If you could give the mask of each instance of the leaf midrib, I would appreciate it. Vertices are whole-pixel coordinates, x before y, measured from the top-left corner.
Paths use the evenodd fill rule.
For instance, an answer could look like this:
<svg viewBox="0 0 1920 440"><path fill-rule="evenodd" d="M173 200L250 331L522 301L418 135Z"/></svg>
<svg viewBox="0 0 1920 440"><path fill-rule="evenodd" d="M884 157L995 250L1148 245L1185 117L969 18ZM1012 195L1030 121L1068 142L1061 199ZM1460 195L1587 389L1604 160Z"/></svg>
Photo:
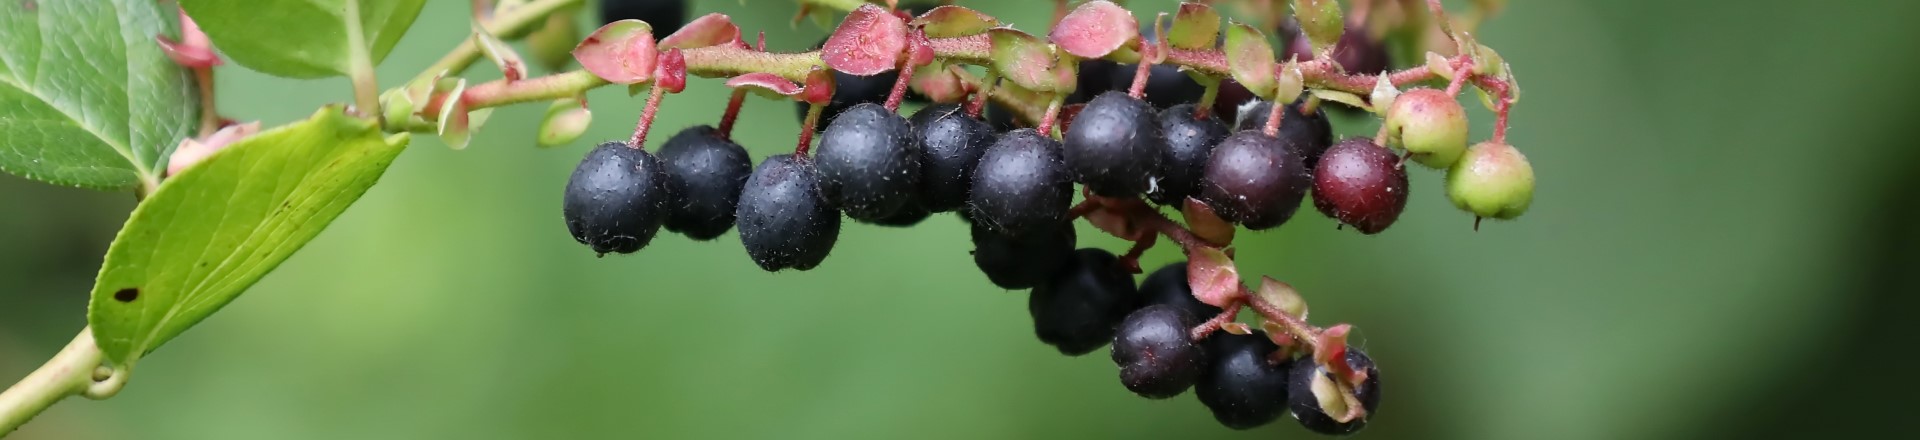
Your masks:
<svg viewBox="0 0 1920 440"><path fill-rule="evenodd" d="M37 99L48 107L52 108L74 126L80 128L100 140L126 160L136 174L140 185L151 185L156 183L153 168L137 158L129 144L104 134L100 128L87 124L70 111L53 100L41 94L39 88L26 86L20 78L0 75L0 81ZM127 64L127 73L120 78L122 85L122 93L127 103L128 133L131 138L133 128L131 124L133 93L131 56L121 60ZM122 46L122 51L131 50L126 40L125 27L119 25L126 13L118 2L109 2L114 15L113 21L120 30L116 38ZM48 52L42 51L31 73L37 78L42 76L39 70L48 63ZM48 29L41 27L38 37L43 45L47 39ZM10 68L17 75L24 73ZM38 13L48 13L43 9Z"/></svg>

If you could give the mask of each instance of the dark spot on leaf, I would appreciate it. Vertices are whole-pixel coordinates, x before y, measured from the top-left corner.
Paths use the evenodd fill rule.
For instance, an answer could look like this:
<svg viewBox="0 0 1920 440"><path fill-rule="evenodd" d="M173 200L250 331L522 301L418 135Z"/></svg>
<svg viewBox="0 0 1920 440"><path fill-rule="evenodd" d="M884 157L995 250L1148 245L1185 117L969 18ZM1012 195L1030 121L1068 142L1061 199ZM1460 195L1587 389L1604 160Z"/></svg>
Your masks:
<svg viewBox="0 0 1920 440"><path fill-rule="evenodd" d="M139 290L136 288L125 288L118 291L113 295L114 299L120 302L131 302L138 298L139 294Z"/></svg>

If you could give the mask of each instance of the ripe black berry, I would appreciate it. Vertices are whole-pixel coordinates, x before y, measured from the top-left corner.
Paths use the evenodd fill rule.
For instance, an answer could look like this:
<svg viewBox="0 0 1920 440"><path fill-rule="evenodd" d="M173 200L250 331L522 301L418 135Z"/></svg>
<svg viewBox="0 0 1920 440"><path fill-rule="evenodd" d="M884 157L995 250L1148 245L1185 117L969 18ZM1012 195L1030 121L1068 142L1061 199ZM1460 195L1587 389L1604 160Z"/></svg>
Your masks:
<svg viewBox="0 0 1920 440"><path fill-rule="evenodd" d="M1204 345L1209 355L1209 364L1203 369L1195 388L1196 396L1200 402L1210 409L1217 421L1226 427L1242 430L1262 426L1275 420L1288 405L1289 367L1298 361L1275 362L1271 354L1279 348L1264 334L1257 332L1247 335L1232 334L1223 331L1214 333L1207 338Z"/></svg>
<svg viewBox="0 0 1920 440"><path fill-rule="evenodd" d="M1329 149L1315 168L1313 196L1314 205L1320 212L1355 228L1364 234L1373 234L1388 228L1403 211L1408 199L1409 183L1405 168L1391 151L1376 144L1370 138L1348 138Z"/></svg>
<svg viewBox="0 0 1920 440"><path fill-rule="evenodd" d="M1113 341L1112 358L1118 366L1121 382L1131 391L1141 396L1153 399L1162 399L1177 396L1195 383L1206 360L1204 350L1189 337L1189 330L1200 322L1185 311L1170 305L1149 305L1130 314L1122 322Z"/></svg>
<svg viewBox="0 0 1920 440"><path fill-rule="evenodd" d="M1116 328L1125 317L1140 306L1140 298L1130 276L1113 254L1102 249L1086 248L1074 252L1070 262L1042 283L1035 286L1029 297L1029 310L1034 322L1036 335L1041 341L1057 348L1062 354L1077 356L1091 352L1112 341Z"/></svg>
<svg viewBox="0 0 1920 440"><path fill-rule="evenodd" d="M1240 223L1253 230L1269 229L1285 223L1294 214L1312 183L1302 159L1279 140L1258 131L1246 130L1233 134L1215 148L1205 172L1200 199L1212 207L1225 220Z"/></svg>
<svg viewBox="0 0 1920 440"><path fill-rule="evenodd" d="M1286 107L1288 112L1282 118L1279 135L1285 143L1298 146L1297 150L1302 155L1304 163L1310 166L1317 163L1318 159L1332 144L1332 127L1324 111L1317 110L1309 115L1301 112L1306 98L1302 97ZM1236 131L1245 130L1263 130L1271 111L1272 103L1267 101L1260 101L1244 112L1236 124Z"/></svg>
<svg viewBox="0 0 1920 440"><path fill-rule="evenodd" d="M637 19L648 23L652 30L652 35L663 37L674 33L687 22L687 0L601 0L598 5L602 24L625 19Z"/></svg>
<svg viewBox="0 0 1920 440"><path fill-rule="evenodd" d="M1365 372L1367 378L1352 390L1355 396L1365 410L1364 416L1345 423L1338 422L1329 412L1344 414L1347 408L1344 399L1334 385L1336 380L1323 366L1315 364L1309 357L1295 362L1289 374L1288 405L1290 412L1305 428L1318 433L1334 435L1350 434L1364 427L1378 408L1381 392L1378 368L1365 353L1357 348L1347 347L1346 360L1355 370Z"/></svg>
<svg viewBox="0 0 1920 440"><path fill-rule="evenodd" d="M1057 225L1053 230L1018 238L1007 237L976 223L971 226L971 235L975 248L972 255L976 265L994 285L1007 289L1026 289L1047 280L1064 267L1073 258L1076 235L1071 223Z"/></svg>
<svg viewBox="0 0 1920 440"><path fill-rule="evenodd" d="M1003 134L984 154L976 170L969 196L969 205L973 220L1000 234L1016 237L1048 231L1066 221L1072 198L1072 186L1057 142L1030 129L1020 129Z"/></svg>
<svg viewBox="0 0 1920 440"><path fill-rule="evenodd" d="M572 174L565 189L563 215L572 237L599 253L630 253L645 247L656 234L667 211L669 195L666 186L667 176L660 162L652 155L625 142L615 141L601 144L587 154Z"/></svg>
<svg viewBox="0 0 1920 440"><path fill-rule="evenodd" d="M920 182L920 153L909 142L909 128L906 119L878 104L864 103L852 107L833 121L822 135L814 157L814 162L823 177L829 202L838 205L854 220L875 221L892 215L903 206L916 198Z"/></svg>
<svg viewBox="0 0 1920 440"><path fill-rule="evenodd" d="M998 133L1002 133L1021 128L1030 128L1015 117L1013 112L1009 110L997 103L989 102L983 111L983 115L993 130Z"/></svg>
<svg viewBox="0 0 1920 440"><path fill-rule="evenodd" d="M1159 173L1147 197L1156 203L1170 205L1181 203L1186 198L1197 194L1209 158L1214 147L1229 134L1229 130L1216 114L1203 119L1194 118L1194 104L1181 104L1161 111L1157 119L1166 147Z"/></svg>
<svg viewBox="0 0 1920 440"><path fill-rule="evenodd" d="M1145 102L1120 92L1106 92L1096 97L1080 112L1064 135L1063 158L1075 180L1083 183L1095 194L1112 197L1124 197L1139 194L1147 189L1149 174L1158 169L1166 146L1154 117L1156 113Z"/></svg>
<svg viewBox="0 0 1920 440"><path fill-rule="evenodd" d="M740 145L721 137L712 126L700 125L686 128L669 139L659 151L658 158L665 165L666 185L670 198L664 226L667 230L681 233L694 240L710 240L733 228L740 193L753 168L749 155Z"/></svg>
<svg viewBox="0 0 1920 440"><path fill-rule="evenodd" d="M981 158L994 141L994 131L986 123L968 115L958 105L942 104L927 107L915 113L910 122L910 143L917 146L921 156L921 183L919 198L924 208L932 212L952 211L963 207L967 201L975 170Z"/></svg>
<svg viewBox="0 0 1920 440"><path fill-rule="evenodd" d="M742 190L737 214L740 237L750 257L763 269L773 271L789 268L808 271L826 258L837 240L840 229L840 216L827 203L821 191L821 177L808 158L786 154L769 157L756 168Z"/></svg>
<svg viewBox="0 0 1920 440"><path fill-rule="evenodd" d="M1184 311L1202 322L1212 318L1222 312L1221 308L1202 302L1193 295L1188 279L1187 262L1181 261L1165 266L1148 275L1140 284L1140 291L1147 305L1169 305Z"/></svg>

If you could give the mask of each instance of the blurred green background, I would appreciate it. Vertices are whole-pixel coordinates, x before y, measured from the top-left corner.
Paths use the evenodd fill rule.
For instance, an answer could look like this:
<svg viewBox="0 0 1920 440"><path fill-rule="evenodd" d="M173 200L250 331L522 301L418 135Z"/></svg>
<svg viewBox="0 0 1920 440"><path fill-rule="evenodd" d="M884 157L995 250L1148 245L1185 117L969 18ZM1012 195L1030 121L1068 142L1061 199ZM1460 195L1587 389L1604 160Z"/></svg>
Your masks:
<svg viewBox="0 0 1920 440"><path fill-rule="evenodd" d="M1379 438L1738 438L1911 436L1901 419L1912 408L1915 320L1920 238L1911 225L1920 196L1911 121L1919 2L1795 1L1518 1L1479 33L1515 67L1527 92L1514 114L1511 141L1530 157L1540 179L1536 203L1521 221L1490 223L1478 231L1442 197L1440 173L1415 170L1415 198L1397 226L1380 236L1359 236L1307 211L1285 229L1241 237L1240 270L1289 280L1308 296L1319 323L1350 322L1383 371L1386 401L1364 436ZM501 109L465 152L421 136L375 189L325 233L231 306L146 359L123 394L104 402L69 398L14 435L18 439L629 438L1305 438L1290 419L1244 433L1221 428L1189 394L1165 401L1139 400L1120 386L1105 352L1067 359L1033 338L1023 294L996 289L973 268L965 226L948 215L907 230L849 224L829 261L812 272L764 273L753 266L732 234L704 244L665 234L641 254L598 259L569 238L559 218L559 190L591 140L625 137L642 103L610 88L592 93L596 123L583 141L558 151L531 148L541 105ZM60 188L0 175L0 383L24 376L83 327L87 290L110 239L134 201L130 195ZM232 66L219 69L220 108L236 118L284 124L351 95L345 80L282 81ZM379 73L391 87L465 37L467 1L433 1ZM800 50L826 33L815 25L788 26L789 0L702 0L694 10L729 13L749 32L764 30L773 49ZM750 100L738 136L757 158L789 149L797 126L790 103ZM685 93L667 97L654 143L685 126L716 121L727 93L717 80L694 80ZM1045 25L1050 1L964 1L1030 32ZM1123 249L1122 242L1083 229L1081 245ZM1472 104L1476 140L1490 134L1491 115ZM1133 1L1134 11L1171 11L1171 1ZM1343 133L1371 133L1371 121L1344 120ZM1146 262L1155 267L1179 256L1163 245Z"/></svg>

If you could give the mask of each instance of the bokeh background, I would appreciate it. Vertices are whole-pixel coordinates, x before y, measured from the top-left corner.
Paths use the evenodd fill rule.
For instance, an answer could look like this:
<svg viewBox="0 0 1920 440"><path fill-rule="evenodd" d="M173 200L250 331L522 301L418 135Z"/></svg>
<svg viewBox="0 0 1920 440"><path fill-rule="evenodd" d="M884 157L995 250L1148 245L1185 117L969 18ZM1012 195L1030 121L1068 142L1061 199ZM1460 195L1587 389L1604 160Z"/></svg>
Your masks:
<svg viewBox="0 0 1920 440"><path fill-rule="evenodd" d="M1414 171L1414 199L1397 226L1378 237L1343 231L1309 211L1281 230L1241 235L1240 270L1287 279L1308 295L1317 323L1350 322L1383 371L1386 400L1364 437L1477 439L1909 437L1914 360L1920 240L1911 223L1920 204L1913 126L1919 1L1517 1L1479 33L1513 65L1526 87L1510 139L1530 157L1540 179L1536 203L1521 221L1489 223L1479 231L1443 198L1439 172ZM1189 394L1165 401L1139 400L1120 386L1105 352L1067 359L1033 338L1023 293L995 289L972 267L967 230L945 215L908 230L849 225L829 261L814 271L768 274L754 267L733 235L702 244L667 234L636 255L597 258L569 238L558 216L560 188L591 140L624 138L642 103L610 88L592 93L596 123L582 142L560 150L536 150L531 142L543 105L502 108L464 152L422 136L362 202L239 301L147 358L124 393L106 402L70 398L15 434L18 439L637 438L1309 438L1290 419L1244 433L1221 428ZM53 187L0 174L0 379L23 377L82 328L88 288L109 241L133 203L132 196ZM351 96L345 80L291 81L228 67L219 70L220 106L229 115L279 125ZM389 86L425 66L466 35L466 1L433 1L379 73ZM774 49L801 50L826 32L810 23L790 27L791 1L701 0L694 10L729 13L748 31L765 30ZM789 103L751 99L737 136L757 158L789 149L798 126ZM694 80L685 93L667 98L654 143L681 127L716 121L727 93L717 80ZM963 2L1030 31L1045 26L1050 1L976 0ZM1122 249L1123 243L1083 229L1082 245ZM1477 140L1491 132L1488 112L1471 103ZM1337 120L1343 134L1372 133L1371 120ZM1171 11L1172 1L1135 1L1134 11ZM1149 267L1179 258L1165 246L1149 254Z"/></svg>

